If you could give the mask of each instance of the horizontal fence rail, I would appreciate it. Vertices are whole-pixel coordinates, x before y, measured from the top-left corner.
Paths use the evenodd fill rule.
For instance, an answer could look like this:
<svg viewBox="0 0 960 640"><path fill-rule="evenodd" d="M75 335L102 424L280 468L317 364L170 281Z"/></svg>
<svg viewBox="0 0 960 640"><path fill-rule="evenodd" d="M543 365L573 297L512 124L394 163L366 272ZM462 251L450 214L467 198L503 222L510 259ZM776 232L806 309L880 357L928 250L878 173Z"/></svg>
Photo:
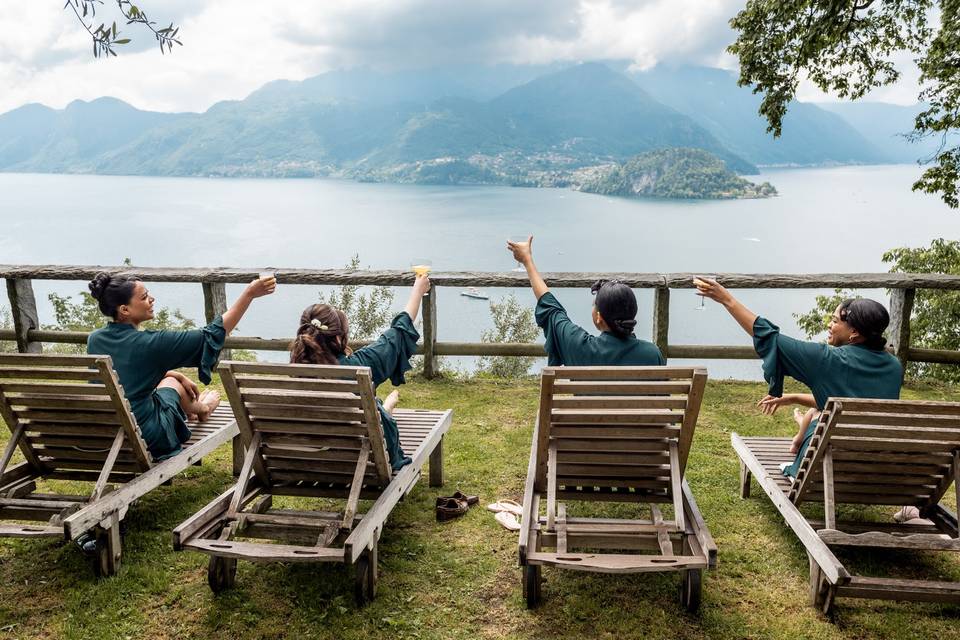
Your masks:
<svg viewBox="0 0 960 640"><path fill-rule="evenodd" d="M20 352L40 352L42 343L85 344L88 332L41 330L31 281L38 280L90 281L98 272L130 275L149 282L202 284L205 313L208 322L227 309L225 284L246 284L268 270L274 272L280 284L337 286L341 285L410 286L415 278L410 271L374 270L246 268L177 268L112 266L40 265L0 265L0 278L6 279L14 329L0 329L0 340L15 341ZM960 364L960 352L910 347L910 318L917 289L960 290L960 276L936 274L880 273L752 274L716 274L716 279L725 287L737 289L890 289L890 350L903 362ZM554 272L541 274L551 288L585 288L602 278L619 280L634 288L654 289L652 340L668 358L705 359L757 359L752 347L729 345L686 345L668 344L670 289L692 289L695 273L608 273ZM432 378L436 373L438 356L546 356L543 345L531 343L438 342L436 294L423 298L423 339L416 352L424 356L424 374ZM514 272L434 272L430 276L433 291L440 287L528 287L526 274ZM287 351L291 338L230 337L225 348Z"/></svg>

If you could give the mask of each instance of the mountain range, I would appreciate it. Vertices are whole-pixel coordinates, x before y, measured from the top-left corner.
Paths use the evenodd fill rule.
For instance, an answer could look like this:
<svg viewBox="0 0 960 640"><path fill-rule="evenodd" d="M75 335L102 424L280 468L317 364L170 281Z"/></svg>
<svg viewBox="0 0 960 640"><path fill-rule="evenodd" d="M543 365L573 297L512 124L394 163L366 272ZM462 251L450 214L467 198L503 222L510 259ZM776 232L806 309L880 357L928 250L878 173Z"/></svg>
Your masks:
<svg viewBox="0 0 960 640"><path fill-rule="evenodd" d="M623 161L654 149L679 147L703 149L718 157L737 173L755 173L758 166L801 166L915 161L927 151L895 134L909 131L920 107L874 104L819 105L797 102L791 104L780 139L771 137L757 113L760 97L736 85L736 77L728 71L698 67L659 67L639 73L616 61L575 65L470 67L388 73L366 70L336 71L298 82L278 81L266 84L243 100L219 102L203 113L163 113L143 111L114 98L72 102L60 111L33 103L0 115L0 171L203 176L305 176L334 175L367 180L526 184L556 184L566 172Z"/></svg>

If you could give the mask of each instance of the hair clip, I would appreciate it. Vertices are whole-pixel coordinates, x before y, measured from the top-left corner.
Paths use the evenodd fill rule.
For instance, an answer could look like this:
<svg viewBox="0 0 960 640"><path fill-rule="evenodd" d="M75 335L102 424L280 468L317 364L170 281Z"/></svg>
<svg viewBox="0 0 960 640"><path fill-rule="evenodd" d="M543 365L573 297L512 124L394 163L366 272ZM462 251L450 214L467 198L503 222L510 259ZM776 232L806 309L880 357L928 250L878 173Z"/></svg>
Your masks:
<svg viewBox="0 0 960 640"><path fill-rule="evenodd" d="M311 325L322 331L330 329L330 328L319 320L315 318L311 320Z"/></svg>

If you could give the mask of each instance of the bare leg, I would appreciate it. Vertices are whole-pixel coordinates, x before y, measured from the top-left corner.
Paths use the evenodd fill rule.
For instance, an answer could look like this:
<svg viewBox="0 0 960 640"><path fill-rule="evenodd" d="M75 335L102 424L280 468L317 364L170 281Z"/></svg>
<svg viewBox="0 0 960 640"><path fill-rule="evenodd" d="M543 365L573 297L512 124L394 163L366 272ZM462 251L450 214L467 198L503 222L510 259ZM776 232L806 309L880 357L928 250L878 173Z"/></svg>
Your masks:
<svg viewBox="0 0 960 640"><path fill-rule="evenodd" d="M174 388L180 397L180 406L187 415L189 419L195 419L201 421L206 420L215 408L219 405L220 397L217 391L208 389L201 393L198 399L192 399L182 385L175 378L167 377L161 381L157 388Z"/></svg>
<svg viewBox="0 0 960 640"><path fill-rule="evenodd" d="M392 415L393 411L397 405L399 401L399 391L394 389L387 397L383 402L383 406L387 413Z"/></svg>
<svg viewBox="0 0 960 640"><path fill-rule="evenodd" d="M819 416L819 410L811 408L804 412L797 408L794 408L794 418L798 425L798 432L793 439L790 450L791 455L799 452L799 449L802 443L807 430L813 419Z"/></svg>

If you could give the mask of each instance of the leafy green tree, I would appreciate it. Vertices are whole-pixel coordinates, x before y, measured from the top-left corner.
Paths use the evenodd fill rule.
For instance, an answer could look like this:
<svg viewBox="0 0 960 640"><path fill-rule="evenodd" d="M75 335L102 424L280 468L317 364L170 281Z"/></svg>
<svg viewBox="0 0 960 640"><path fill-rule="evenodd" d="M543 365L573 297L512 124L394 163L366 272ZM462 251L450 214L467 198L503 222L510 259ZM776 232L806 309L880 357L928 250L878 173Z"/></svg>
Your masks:
<svg viewBox="0 0 960 640"><path fill-rule="evenodd" d="M67 0L64 9L70 8L86 31L92 36L94 57L117 56L114 46L128 44L132 39L123 37L115 21L101 23L94 28L97 6L105 3L101 0ZM159 45L161 53L172 52L174 44L183 46L177 38L179 28L172 23L166 27L157 28L155 21L150 20L145 12L129 0L115 0L121 16L121 22L125 21L126 25L136 24L141 25L150 31Z"/></svg>
<svg viewBox="0 0 960 640"><path fill-rule="evenodd" d="M919 289L916 293L911 320L911 346L922 348L960 350L960 291ZM890 271L898 273L937 273L960 275L960 242L940 238L933 241L929 247L910 248L904 247L893 249L883 254L882 260L892 265ZM851 290L836 289L832 296L817 296L815 308L804 314L794 314L799 326L811 339L823 333L830 316L842 299L857 297ZM909 363L907 370L908 377L954 383L960 382L960 366L925 363Z"/></svg>
<svg viewBox="0 0 960 640"><path fill-rule="evenodd" d="M763 97L759 110L775 136L780 136L783 120L803 73L823 91L832 91L842 98L859 99L874 88L895 83L901 77L890 56L899 52L914 53L921 72L919 98L927 108L916 117L912 138L937 137L942 141L939 151L929 160L933 163L912 187L916 190L939 194L950 207L957 208L960 179L960 148L950 136L960 129L960 2L953 0L748 0L746 7L730 21L739 35L728 51L740 59L739 85L750 86ZM940 24L938 30L929 22L939 9Z"/></svg>
<svg viewBox="0 0 960 640"><path fill-rule="evenodd" d="M539 334L539 329L535 321L533 309L519 303L514 295L511 294L497 302L491 301L489 306L494 325L493 329L484 331L481 335L482 342L493 343L523 343L535 341ZM498 377L513 378L525 375L536 358L516 356L483 356L479 359L477 371Z"/></svg>
<svg viewBox="0 0 960 640"><path fill-rule="evenodd" d="M383 286L371 287L369 294L363 293L360 285L343 285L328 295L320 294L320 303L326 303L344 312L349 320L350 336L351 340L371 340L387 327L392 317L391 307L394 299L394 291L389 287ZM345 266L349 270L361 269L359 255L355 254Z"/></svg>
<svg viewBox="0 0 960 640"><path fill-rule="evenodd" d="M0 306L0 329L13 329L12 317L9 309ZM17 350L16 343L12 341L0 341L0 353L9 352L14 352Z"/></svg>

